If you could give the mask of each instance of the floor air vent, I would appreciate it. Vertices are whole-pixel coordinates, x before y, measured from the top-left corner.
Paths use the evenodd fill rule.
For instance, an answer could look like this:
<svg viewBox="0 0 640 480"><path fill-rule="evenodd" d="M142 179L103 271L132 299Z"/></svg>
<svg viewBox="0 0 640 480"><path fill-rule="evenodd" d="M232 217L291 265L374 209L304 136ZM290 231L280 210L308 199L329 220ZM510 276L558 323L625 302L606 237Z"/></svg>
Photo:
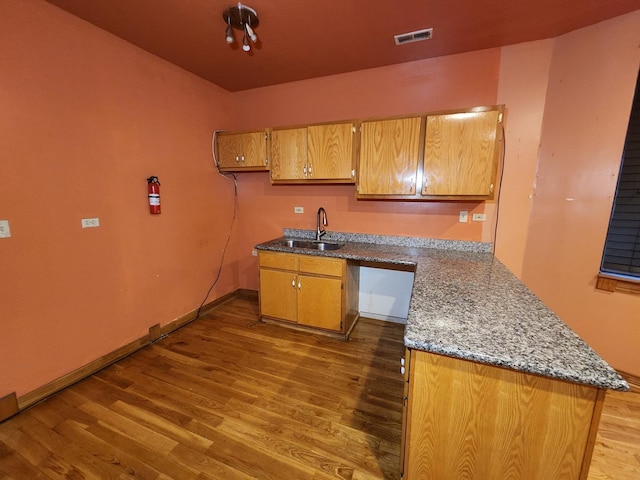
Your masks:
<svg viewBox="0 0 640 480"><path fill-rule="evenodd" d="M395 35L394 40L396 45L400 45L431 39L433 28L428 28L430 29L425 29L407 33Z"/></svg>

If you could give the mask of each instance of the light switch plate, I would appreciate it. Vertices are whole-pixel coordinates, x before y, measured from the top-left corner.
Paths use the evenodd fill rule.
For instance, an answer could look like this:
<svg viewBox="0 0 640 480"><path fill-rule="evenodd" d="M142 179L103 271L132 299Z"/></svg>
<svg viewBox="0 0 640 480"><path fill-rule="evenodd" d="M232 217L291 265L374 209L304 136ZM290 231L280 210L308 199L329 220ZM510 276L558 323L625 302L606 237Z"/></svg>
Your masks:
<svg viewBox="0 0 640 480"><path fill-rule="evenodd" d="M87 228L98 227L100 226L99 219L100 218L84 218L86 219L81 219L82 229Z"/></svg>
<svg viewBox="0 0 640 480"><path fill-rule="evenodd" d="M300 206L295 206L294 209L294 213L299 214L305 213L304 212L304 207Z"/></svg>
<svg viewBox="0 0 640 480"><path fill-rule="evenodd" d="M0 238L7 238L11 237L11 234L8 220L0 220Z"/></svg>
<svg viewBox="0 0 640 480"><path fill-rule="evenodd" d="M476 213L472 215L472 220L476 222L482 222L486 221L486 214L482 213Z"/></svg>
<svg viewBox="0 0 640 480"><path fill-rule="evenodd" d="M459 214L459 223L467 223L468 221L468 211L460 211Z"/></svg>

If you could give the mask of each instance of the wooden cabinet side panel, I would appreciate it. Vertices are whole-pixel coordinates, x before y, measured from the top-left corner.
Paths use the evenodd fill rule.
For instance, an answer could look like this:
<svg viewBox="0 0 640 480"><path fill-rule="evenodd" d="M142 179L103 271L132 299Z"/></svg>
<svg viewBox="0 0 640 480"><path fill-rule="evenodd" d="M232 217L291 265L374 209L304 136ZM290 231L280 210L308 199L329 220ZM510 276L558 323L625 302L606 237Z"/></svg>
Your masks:
<svg viewBox="0 0 640 480"><path fill-rule="evenodd" d="M316 125L308 127L308 163L311 169L311 179L352 180L353 160L353 123L348 123L336 124Z"/></svg>
<svg viewBox="0 0 640 480"><path fill-rule="evenodd" d="M404 361L404 369L403 404L401 432L400 464L400 473L402 478L408 478L405 476L407 456L407 445L409 433L410 432L408 418L408 401L410 394L410 380L409 382L411 371L411 351L409 348L405 348Z"/></svg>
<svg viewBox="0 0 640 480"><path fill-rule="evenodd" d="M260 311L261 315L289 321L295 322L297 317L297 274L290 272L273 270L266 268L260 268Z"/></svg>
<svg viewBox="0 0 640 480"><path fill-rule="evenodd" d="M307 127L291 129L273 130L271 137L271 177L272 181L285 180L295 180L304 179L307 160Z"/></svg>
<svg viewBox="0 0 640 480"><path fill-rule="evenodd" d="M347 333L351 330L354 323L359 317L359 296L360 274L360 268L359 264L353 263L347 263L346 268L346 286L343 293L345 297L345 306L343 332Z"/></svg>
<svg viewBox="0 0 640 480"><path fill-rule="evenodd" d="M423 172L423 195L491 195L496 169L496 147L498 140L497 132L499 111L493 111L461 113L431 116L427 117Z"/></svg>
<svg viewBox="0 0 640 480"><path fill-rule="evenodd" d="M581 474L578 480L588 480L588 476L591 463L601 416L604 405L606 390L604 389L599 389L597 393L596 401L591 421L591 426L583 459Z"/></svg>
<svg viewBox="0 0 640 480"><path fill-rule="evenodd" d="M242 135L241 139L242 143L242 154L244 159L241 166L248 167L266 166L267 162L266 139L265 132L254 132Z"/></svg>
<svg viewBox="0 0 640 480"><path fill-rule="evenodd" d="M315 277L299 274L298 305L298 323L302 324L335 331L340 331L343 311L342 279L322 277Z"/></svg>
<svg viewBox="0 0 640 480"><path fill-rule="evenodd" d="M410 480L429 479L517 479L538 480L559 479L568 480L579 479L588 441L598 389L418 351L412 354L408 422L411 427L408 432L406 450L405 478Z"/></svg>
<svg viewBox="0 0 640 480"><path fill-rule="evenodd" d="M361 126L360 155L358 171L358 194L363 195L392 195L396 194L411 195L416 194L416 181L421 139L420 140L421 117L406 118L390 120L363 122Z"/></svg>

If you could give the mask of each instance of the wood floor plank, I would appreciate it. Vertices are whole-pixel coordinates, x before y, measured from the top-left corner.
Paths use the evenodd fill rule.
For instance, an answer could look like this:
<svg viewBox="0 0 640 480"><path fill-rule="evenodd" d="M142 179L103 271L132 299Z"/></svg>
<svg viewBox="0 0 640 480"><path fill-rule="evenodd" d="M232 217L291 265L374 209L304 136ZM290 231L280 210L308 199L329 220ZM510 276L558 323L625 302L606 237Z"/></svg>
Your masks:
<svg viewBox="0 0 640 480"><path fill-rule="evenodd" d="M258 322L258 303L252 296L240 296L212 309L196 321L128 357L0 424L0 480L30 480L130 478L149 480L285 479L306 480L399 480L398 468L401 427L403 379L399 372L399 360L404 353L402 325L361 318L347 342L315 334ZM640 393L607 392L589 480L640 480Z"/></svg>
<svg viewBox="0 0 640 480"><path fill-rule="evenodd" d="M129 476L135 478L157 478L161 473L152 466L146 464L134 455L132 455L122 450L87 431L85 426L71 420L67 420L56 427L57 432L69 441L74 442L96 458L111 465L125 476Z"/></svg>

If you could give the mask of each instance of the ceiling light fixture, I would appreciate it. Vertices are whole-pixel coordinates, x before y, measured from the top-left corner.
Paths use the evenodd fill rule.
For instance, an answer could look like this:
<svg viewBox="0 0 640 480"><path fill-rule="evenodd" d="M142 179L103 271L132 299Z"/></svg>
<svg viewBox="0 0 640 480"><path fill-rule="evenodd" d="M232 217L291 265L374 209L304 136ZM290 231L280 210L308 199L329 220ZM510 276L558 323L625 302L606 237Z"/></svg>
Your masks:
<svg viewBox="0 0 640 480"><path fill-rule="evenodd" d="M227 24L226 37L225 37L227 44L233 44L235 40L233 33L233 28L243 31L243 40L242 49L248 53L251 49L250 42L254 44L257 42L258 38L254 30L259 24L259 21L255 10L238 2L236 6L230 7L223 12L223 18Z"/></svg>

